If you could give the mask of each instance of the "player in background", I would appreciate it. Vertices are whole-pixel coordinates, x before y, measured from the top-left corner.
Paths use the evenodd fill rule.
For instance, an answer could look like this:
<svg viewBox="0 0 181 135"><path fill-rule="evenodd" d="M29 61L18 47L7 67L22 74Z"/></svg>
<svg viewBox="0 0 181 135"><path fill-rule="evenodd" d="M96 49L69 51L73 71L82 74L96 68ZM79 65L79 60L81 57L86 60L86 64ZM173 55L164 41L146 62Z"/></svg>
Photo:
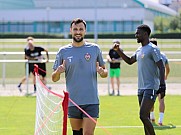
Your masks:
<svg viewBox="0 0 181 135"><path fill-rule="evenodd" d="M114 48L122 58L124 61L130 65L136 62L137 62L138 68L138 99L140 107L140 113L139 111L140 118L144 126L145 135L155 135L155 132L152 124L149 117L151 108L152 108L156 99L158 93L159 94L160 94L162 99L165 95L165 92L166 88L164 76L165 76L165 70L161 57L160 51L158 47L150 42L149 38L151 31L150 27L148 25L142 24L137 27L135 34L136 40L137 38L137 43L141 43L141 45L131 57L130 57L125 54L119 49L119 44L118 46L115 42L115 46Z"/></svg>
<svg viewBox="0 0 181 135"><path fill-rule="evenodd" d="M25 59L28 59L29 61L33 61L33 63L28 63L29 69L29 76L31 72L33 75L34 92L36 92L35 76L34 73L34 64L37 64L40 69L41 69L43 70L39 70L39 73L41 77L42 82L46 85L47 81L46 83L46 63L39 63L35 62L37 61L41 62L44 58L45 59L41 53L41 52L45 51L46 53L47 58L46 61L47 62L49 61L49 57L48 50L45 49L41 47L35 46L34 45L34 38L32 37L28 37L27 40L27 45L24 50L25 54ZM26 80L26 76L24 76L18 86L19 91L22 92L21 86Z"/></svg>
<svg viewBox="0 0 181 135"><path fill-rule="evenodd" d="M165 105L164 98L161 99L161 95L159 94L158 93L159 108L159 114L158 125L162 126L163 125L164 113L165 109ZM167 80L167 78L170 72L170 69L168 59L165 54L161 52L162 60L165 67L165 80ZM155 122L154 107L155 106L153 106L150 113L150 119L153 124ZM150 43L151 42L156 45L157 45L157 40L155 38L151 38L153 39L150 39Z"/></svg>
<svg viewBox="0 0 181 135"><path fill-rule="evenodd" d="M115 89L114 84L116 81L117 91L117 96L121 95L120 94L120 82L121 66L121 58L119 54L114 50L114 46L109 50L109 54L107 56L107 60L110 64L110 76L112 89L112 93L109 95L115 95ZM116 43L120 45L120 41L118 39L114 39L113 42L113 44Z"/></svg>
<svg viewBox="0 0 181 135"><path fill-rule="evenodd" d="M60 75L65 71L66 84L66 88L69 93L70 98L92 117L96 122L99 115L99 103L97 83L97 73L103 78L107 77L108 73L105 67L105 63L103 60L102 53L98 45L90 42L85 42L84 37L86 33L86 22L79 18L75 18L77 19L72 20L70 27L70 32L72 35L72 43L69 44L60 48L56 56L56 59L53 67L54 71L52 74L52 79L55 83L60 79ZM93 135L95 128L96 124L75 106L69 101L68 115L72 129L73 135Z"/></svg>

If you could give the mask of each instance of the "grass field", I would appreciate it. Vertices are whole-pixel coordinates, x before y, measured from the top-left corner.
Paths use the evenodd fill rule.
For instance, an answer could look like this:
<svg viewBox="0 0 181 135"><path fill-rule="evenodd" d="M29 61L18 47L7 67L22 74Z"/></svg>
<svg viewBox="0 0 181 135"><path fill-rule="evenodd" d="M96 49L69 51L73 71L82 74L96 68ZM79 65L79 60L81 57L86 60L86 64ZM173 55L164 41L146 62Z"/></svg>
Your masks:
<svg viewBox="0 0 181 135"><path fill-rule="evenodd" d="M99 125L96 129L95 135L106 135L105 131L99 126L102 126L113 135L144 135L141 121L139 119L138 111L139 109L136 96L121 96L117 97L107 96L100 96L100 118L98 119ZM1 110L0 111L0 135L31 135L34 133L35 119L35 111L36 97L29 96L27 97L0 97ZM181 131L181 114L180 116L181 110L181 96L175 96L167 95L165 99L166 103L166 109L164 123L164 127L159 127L155 124L155 130L157 135L180 135ZM155 110L156 118L158 118L158 101L155 105ZM71 130L69 125L68 128L68 135L71 135Z"/></svg>

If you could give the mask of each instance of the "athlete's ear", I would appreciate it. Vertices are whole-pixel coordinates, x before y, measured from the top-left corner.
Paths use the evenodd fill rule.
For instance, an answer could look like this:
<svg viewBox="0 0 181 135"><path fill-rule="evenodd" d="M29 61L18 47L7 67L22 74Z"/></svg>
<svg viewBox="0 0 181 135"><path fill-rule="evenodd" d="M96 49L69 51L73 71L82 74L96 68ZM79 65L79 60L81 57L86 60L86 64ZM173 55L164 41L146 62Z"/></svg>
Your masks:
<svg viewBox="0 0 181 135"><path fill-rule="evenodd" d="M72 27L70 27L70 34L72 34Z"/></svg>

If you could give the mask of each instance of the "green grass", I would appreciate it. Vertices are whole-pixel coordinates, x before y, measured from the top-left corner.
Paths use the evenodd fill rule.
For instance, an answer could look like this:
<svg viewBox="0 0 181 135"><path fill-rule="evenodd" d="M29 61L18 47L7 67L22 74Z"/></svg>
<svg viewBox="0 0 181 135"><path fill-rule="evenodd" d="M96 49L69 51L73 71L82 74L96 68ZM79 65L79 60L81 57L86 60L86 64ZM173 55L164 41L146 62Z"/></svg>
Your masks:
<svg viewBox="0 0 181 135"><path fill-rule="evenodd" d="M113 135L143 135L143 129L141 121L139 119L139 109L137 100L137 96L122 96L118 97L114 96L115 97L109 96L100 96L100 117L98 120L98 125L95 132L95 135L106 135L105 131L99 126L104 126L105 130L109 132ZM0 97L1 110L0 111L0 135L31 135L34 133L35 119L35 110L36 98L31 96L27 97ZM181 96L175 96L167 95L165 99L166 105L165 117L164 122L165 127L155 127L156 135L179 135L181 132L181 114L180 116L181 110L180 106L181 102ZM158 102L156 102L155 107L155 113L157 119L158 117ZM68 124L68 135L72 135L71 130Z"/></svg>

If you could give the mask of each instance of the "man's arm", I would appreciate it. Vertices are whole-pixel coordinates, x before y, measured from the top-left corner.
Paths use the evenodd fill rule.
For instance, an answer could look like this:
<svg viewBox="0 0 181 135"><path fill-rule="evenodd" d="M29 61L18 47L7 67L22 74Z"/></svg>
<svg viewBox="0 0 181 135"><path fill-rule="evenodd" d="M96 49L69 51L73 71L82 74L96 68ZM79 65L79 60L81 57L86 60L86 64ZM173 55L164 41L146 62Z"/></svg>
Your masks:
<svg viewBox="0 0 181 135"><path fill-rule="evenodd" d="M156 62L157 67L159 68L160 78L160 82L159 91L158 89L157 94L161 94L161 100L165 95L166 86L165 83L165 68L163 64L163 61L162 60L158 60L160 61Z"/></svg>
<svg viewBox="0 0 181 135"><path fill-rule="evenodd" d="M160 84L165 84L165 66L164 68L163 61L162 60L158 60L160 61L156 62L158 69L159 67L160 77Z"/></svg>
<svg viewBox="0 0 181 135"><path fill-rule="evenodd" d="M167 78L170 72L170 68L168 62L165 66L165 80L167 80Z"/></svg>
<svg viewBox="0 0 181 135"><path fill-rule="evenodd" d="M108 62L111 62L112 61L110 57L110 55L107 55L106 57Z"/></svg>
<svg viewBox="0 0 181 135"><path fill-rule="evenodd" d="M114 49L122 58L126 63L130 65L136 62L136 59L133 57L131 57L131 58L126 55L125 54L119 47L119 45L115 43Z"/></svg>
<svg viewBox="0 0 181 135"><path fill-rule="evenodd" d="M34 57L27 56L25 53L25 59L32 60L38 60Z"/></svg>
<svg viewBox="0 0 181 135"><path fill-rule="evenodd" d="M48 50L44 49L44 50L46 53L47 59L47 63L49 61L49 57Z"/></svg>
<svg viewBox="0 0 181 135"><path fill-rule="evenodd" d="M52 74L52 80L53 82L57 82L60 78L61 73L65 72L65 60L63 60L63 63L55 70L54 71Z"/></svg>
<svg viewBox="0 0 181 135"><path fill-rule="evenodd" d="M97 62L96 65L97 71L100 75L102 78L106 78L108 76L108 72L106 68L105 69L105 65L101 66L99 66L99 62Z"/></svg>

